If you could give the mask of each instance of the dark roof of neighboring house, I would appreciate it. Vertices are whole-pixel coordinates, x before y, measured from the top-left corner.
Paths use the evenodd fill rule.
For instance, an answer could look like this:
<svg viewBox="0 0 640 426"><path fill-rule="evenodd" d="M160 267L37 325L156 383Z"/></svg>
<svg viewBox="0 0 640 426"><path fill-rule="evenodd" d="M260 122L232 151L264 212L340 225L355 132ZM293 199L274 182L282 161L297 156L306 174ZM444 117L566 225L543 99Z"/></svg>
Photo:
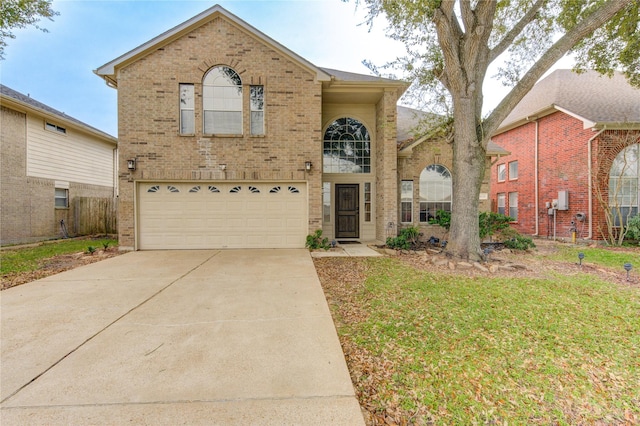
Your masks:
<svg viewBox="0 0 640 426"><path fill-rule="evenodd" d="M435 118L433 125L438 126L437 120L438 116L432 113L427 112L403 106L397 106L397 138L399 151L410 152L416 146L432 138L434 134L429 131L429 118ZM487 156L506 155L510 153L490 140L487 146Z"/></svg>
<svg viewBox="0 0 640 426"><path fill-rule="evenodd" d="M0 94L4 97L12 99L17 103L36 111L53 117L75 125L110 141L116 143L117 139L113 136L64 113L34 99L27 95L25 95L4 85L0 84Z"/></svg>
<svg viewBox="0 0 640 426"><path fill-rule="evenodd" d="M535 85L503 122L498 130L498 133L518 126L524 123L528 117L532 119L549 114L556 111L562 111L584 121L584 128L597 127L618 127L631 124L640 124L640 89L631 86L623 74L617 72L610 78L595 71L588 71L579 74L571 70L563 69L555 71Z"/></svg>

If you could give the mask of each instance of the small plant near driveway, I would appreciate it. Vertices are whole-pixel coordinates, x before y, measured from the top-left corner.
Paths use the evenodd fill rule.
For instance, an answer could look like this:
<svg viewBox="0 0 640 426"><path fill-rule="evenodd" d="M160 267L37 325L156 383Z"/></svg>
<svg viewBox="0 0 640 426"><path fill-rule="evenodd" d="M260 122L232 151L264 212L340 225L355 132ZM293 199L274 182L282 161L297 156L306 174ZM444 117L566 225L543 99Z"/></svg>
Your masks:
<svg viewBox="0 0 640 426"><path fill-rule="evenodd" d="M309 248L310 250L314 250L321 249L328 250L331 248L331 244L329 242L328 238L322 236L323 232L320 228L313 233L307 236L306 241L305 247Z"/></svg>

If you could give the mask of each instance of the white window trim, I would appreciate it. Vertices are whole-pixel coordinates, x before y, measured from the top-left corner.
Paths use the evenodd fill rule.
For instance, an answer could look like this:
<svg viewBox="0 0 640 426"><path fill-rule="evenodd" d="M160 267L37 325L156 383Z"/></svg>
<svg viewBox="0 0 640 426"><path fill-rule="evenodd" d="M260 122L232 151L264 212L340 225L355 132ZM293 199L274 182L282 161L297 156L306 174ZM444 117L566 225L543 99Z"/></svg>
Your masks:
<svg viewBox="0 0 640 426"><path fill-rule="evenodd" d="M400 207L401 223L405 224L409 224L413 223L413 206L414 186L414 182L411 180L401 180L401 200ZM403 204L408 203L410 207L409 211L410 215L410 221L404 221L403 214ZM405 183L410 185L410 193L408 197L405 197L403 193L403 187Z"/></svg>
<svg viewBox="0 0 640 426"><path fill-rule="evenodd" d="M512 180L516 180L518 179L519 169L518 162L516 159L515 161L509 162L508 165L508 172L509 176L508 177L510 181ZM515 164L516 170L515 177L512 176L512 172L511 165L514 164Z"/></svg>
<svg viewBox="0 0 640 426"><path fill-rule="evenodd" d="M56 187L55 189L54 196L54 207L57 209L68 209L69 207L69 189L67 188ZM64 199L65 204L66 205L62 206L57 205L57 201L63 199ZM64 191L64 197L58 196L58 191Z"/></svg>
<svg viewBox="0 0 640 426"><path fill-rule="evenodd" d="M497 181L500 182L505 182L506 180L507 169L506 168L506 164L502 163L504 164L498 164L497 167ZM501 168L503 168L503 178L500 177L501 173L500 172Z"/></svg>

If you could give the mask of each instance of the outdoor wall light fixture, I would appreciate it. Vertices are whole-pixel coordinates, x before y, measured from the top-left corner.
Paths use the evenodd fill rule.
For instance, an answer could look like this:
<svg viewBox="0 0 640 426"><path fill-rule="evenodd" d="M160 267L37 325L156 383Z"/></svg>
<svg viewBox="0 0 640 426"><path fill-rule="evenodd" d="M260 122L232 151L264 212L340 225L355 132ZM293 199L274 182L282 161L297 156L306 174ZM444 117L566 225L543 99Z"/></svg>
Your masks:
<svg viewBox="0 0 640 426"><path fill-rule="evenodd" d="M310 171L312 167L312 162L310 161L306 161L305 164L305 169L306 171Z"/></svg>
<svg viewBox="0 0 640 426"><path fill-rule="evenodd" d="M625 263L623 266L627 273L627 281L631 280L630 279L629 274L632 268L632 264L630 263Z"/></svg>
<svg viewBox="0 0 640 426"><path fill-rule="evenodd" d="M136 170L136 159L134 158L127 160L127 169L132 172Z"/></svg>
<svg viewBox="0 0 640 426"><path fill-rule="evenodd" d="M582 260L583 260L585 256L583 252L579 252L578 255L579 261L579 265L582 266Z"/></svg>

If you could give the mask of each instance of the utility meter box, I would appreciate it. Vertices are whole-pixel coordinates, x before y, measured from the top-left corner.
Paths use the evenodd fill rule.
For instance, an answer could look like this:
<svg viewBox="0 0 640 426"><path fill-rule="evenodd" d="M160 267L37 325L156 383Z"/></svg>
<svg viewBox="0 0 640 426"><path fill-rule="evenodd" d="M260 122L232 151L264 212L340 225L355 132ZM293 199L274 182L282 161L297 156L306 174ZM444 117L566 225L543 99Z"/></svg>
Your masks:
<svg viewBox="0 0 640 426"><path fill-rule="evenodd" d="M568 191L564 190L565 191L558 191L558 196L557 200L558 200L557 210L569 210L569 204Z"/></svg>

